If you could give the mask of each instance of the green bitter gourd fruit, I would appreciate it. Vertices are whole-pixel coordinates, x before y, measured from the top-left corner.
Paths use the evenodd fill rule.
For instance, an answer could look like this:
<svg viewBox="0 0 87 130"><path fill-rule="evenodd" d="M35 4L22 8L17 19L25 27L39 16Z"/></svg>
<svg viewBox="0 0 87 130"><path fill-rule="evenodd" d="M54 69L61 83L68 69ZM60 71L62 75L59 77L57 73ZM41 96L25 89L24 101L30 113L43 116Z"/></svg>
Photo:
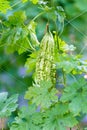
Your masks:
<svg viewBox="0 0 87 130"><path fill-rule="evenodd" d="M56 67L54 61L54 57L55 45L53 36L51 32L46 32L46 33L41 42L40 47L40 52L37 59L35 74L35 84L40 85L40 83L42 80L46 80L48 81L50 80L54 85L56 81L55 74L56 76Z"/></svg>

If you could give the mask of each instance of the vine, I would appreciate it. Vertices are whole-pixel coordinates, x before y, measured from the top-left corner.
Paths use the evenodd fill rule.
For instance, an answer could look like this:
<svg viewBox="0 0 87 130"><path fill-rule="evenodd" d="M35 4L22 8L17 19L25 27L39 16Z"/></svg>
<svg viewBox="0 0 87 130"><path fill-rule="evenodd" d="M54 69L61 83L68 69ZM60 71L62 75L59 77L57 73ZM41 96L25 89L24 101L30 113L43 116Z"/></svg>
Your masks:
<svg viewBox="0 0 87 130"><path fill-rule="evenodd" d="M24 98L29 101L28 107L24 107L19 110L18 115L11 124L10 130L67 130L68 127L71 130L79 125L79 120L77 119L84 114L87 114L87 99L86 101L87 93L87 82L81 74L87 73L87 61L82 60L79 56L75 56L73 52L76 48L72 45L68 45L59 37L63 30L65 14L63 8L59 6L56 7L50 6L49 1L43 5L43 0L41 4L38 0L31 0L34 4L38 4L41 8L42 12L41 12L30 21L30 22L26 24L24 22L28 20L24 11L15 12L3 23L4 29L1 34L0 43L1 45L6 44L5 48L7 52L12 53L16 51L20 54L24 53L29 51L29 57L26 59L25 66L27 68L27 72L33 72L33 79L32 86L27 90ZM5 111L3 112L2 106L0 109L0 117L9 117L13 111L17 108L17 103L18 94L8 99L6 93L4 93L3 99L3 103L0 99L0 103L3 104ZM46 26L46 31L41 41L38 40L36 33L36 21L41 15L49 13L49 22ZM52 18L50 18L53 14L54 16L53 23L55 23L56 28L53 32L50 28L50 21L52 21ZM70 84L69 81L68 76L71 75L77 80ZM80 79L76 79L76 75L80 75ZM61 84L65 87L62 88L59 87ZM28 2L27 0L23 0L22 2ZM61 81L61 77L63 77L63 82ZM58 78L58 87L56 85ZM62 76L60 75L59 71L61 72ZM55 76L58 75L58 77ZM39 107L39 112L38 110Z"/></svg>

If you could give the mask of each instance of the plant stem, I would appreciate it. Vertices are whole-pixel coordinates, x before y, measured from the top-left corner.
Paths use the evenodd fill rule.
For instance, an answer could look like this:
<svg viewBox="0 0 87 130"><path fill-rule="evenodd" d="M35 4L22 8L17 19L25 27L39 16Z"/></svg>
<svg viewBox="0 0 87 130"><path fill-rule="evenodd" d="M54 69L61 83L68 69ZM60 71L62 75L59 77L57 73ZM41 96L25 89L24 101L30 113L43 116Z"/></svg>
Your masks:
<svg viewBox="0 0 87 130"><path fill-rule="evenodd" d="M59 48L58 36L58 30L56 34L57 38L57 41L58 51L60 47Z"/></svg>
<svg viewBox="0 0 87 130"><path fill-rule="evenodd" d="M69 129L72 130L72 128Z"/></svg>
<svg viewBox="0 0 87 130"><path fill-rule="evenodd" d="M58 39L58 31L56 22L55 22L56 34L57 41L57 45L58 51L60 49Z"/></svg>
<svg viewBox="0 0 87 130"><path fill-rule="evenodd" d="M49 23L47 23L46 28L46 32L49 32Z"/></svg>
<svg viewBox="0 0 87 130"><path fill-rule="evenodd" d="M29 45L34 52L36 50L31 44L27 38L26 39L29 44Z"/></svg>
<svg viewBox="0 0 87 130"><path fill-rule="evenodd" d="M66 86L66 75L64 70L62 68L63 78L64 86Z"/></svg>
<svg viewBox="0 0 87 130"><path fill-rule="evenodd" d="M34 21L39 17L45 13L46 12L42 12L40 13L35 17L31 20Z"/></svg>

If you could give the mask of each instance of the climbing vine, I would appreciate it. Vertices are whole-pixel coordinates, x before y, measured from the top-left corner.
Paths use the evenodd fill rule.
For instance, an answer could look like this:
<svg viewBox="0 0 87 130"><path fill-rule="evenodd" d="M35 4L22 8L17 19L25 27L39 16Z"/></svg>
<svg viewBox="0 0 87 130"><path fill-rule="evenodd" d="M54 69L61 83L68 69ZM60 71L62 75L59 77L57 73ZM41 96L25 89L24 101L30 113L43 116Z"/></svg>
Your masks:
<svg viewBox="0 0 87 130"><path fill-rule="evenodd" d="M7 18L5 22L2 23L4 29L1 34L0 41L0 45L5 45L4 50L9 53L18 52L19 55L25 52L30 53L25 63L26 68L28 73L33 72L33 78L32 85L26 92L24 98L28 100L28 107L24 107L19 110L18 114L13 121L10 126L10 130L67 130L68 127L70 130L75 127L78 130L79 130L79 119L83 114L87 114L87 103L86 99L87 95L87 82L82 75L87 73L87 61L82 59L81 55L75 55L74 52L76 48L74 45L69 45L64 41L62 40L60 36L64 28L64 22L65 16L64 9L60 6L54 7L49 1L45 1L31 0L34 4L38 4L42 11L29 22L26 22L27 18L26 13L22 11L15 12ZM16 105L18 95L12 97L8 99L6 92L2 101L0 99L0 105L3 104L6 108L4 113L1 107L0 112L0 118L10 116L11 112L17 108L17 103ZM36 29L38 23L36 20L44 14L49 14L49 19L47 22L45 29L46 30L42 40L38 40ZM2 7L3 0L0 3L0 11L4 13L7 11L7 8L11 9L10 4L7 0ZM53 22L55 26L55 30L50 30L50 21L54 21ZM69 77L73 79L73 83L69 83ZM28 2L28 0L23 0L20 2ZM7 111L8 112L7 116L6 115Z"/></svg>

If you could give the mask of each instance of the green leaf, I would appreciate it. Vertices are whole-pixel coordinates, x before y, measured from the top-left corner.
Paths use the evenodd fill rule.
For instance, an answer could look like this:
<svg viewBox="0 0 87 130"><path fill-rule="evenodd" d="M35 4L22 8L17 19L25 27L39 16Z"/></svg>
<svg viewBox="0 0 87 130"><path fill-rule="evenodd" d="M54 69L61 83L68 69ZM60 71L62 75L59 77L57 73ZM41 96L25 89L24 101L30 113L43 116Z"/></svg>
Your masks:
<svg viewBox="0 0 87 130"><path fill-rule="evenodd" d="M34 71L36 64L37 59L38 51L33 52L30 56L29 54L29 58L27 58L27 60L25 64L26 70L29 74L30 72Z"/></svg>
<svg viewBox="0 0 87 130"><path fill-rule="evenodd" d="M18 114L18 115L15 119L15 120L12 124L10 130L25 130L23 129L28 130L41 130L41 126L40 126L42 123L43 122L41 113L37 112L36 111L36 107L33 103L33 105L29 105L29 107L27 108L24 107L22 108L21 109Z"/></svg>
<svg viewBox="0 0 87 130"><path fill-rule="evenodd" d="M49 81L41 81L40 87L34 86L36 87L30 87L28 91L27 91L25 95L25 99L29 99L30 100L31 98L32 103L36 103L37 106L40 105L42 109L47 108L48 108L54 103L58 102L58 97L57 96L58 90L57 92L56 88L50 88L52 87L52 83Z"/></svg>
<svg viewBox="0 0 87 130"><path fill-rule="evenodd" d="M64 23L65 15L64 10L61 6L57 6L57 8L55 12L55 13L57 17L56 23L59 35L60 34L63 32L64 27Z"/></svg>
<svg viewBox="0 0 87 130"><path fill-rule="evenodd" d="M25 25L24 27L24 22L26 19L26 17L25 12L19 11L20 12L16 12L12 15L8 17L8 21L7 21L3 24L8 28L4 31L3 32L0 40L0 44L4 44L2 43L6 44L5 49L6 47L7 51L11 53L11 52L18 51L19 53L20 54L26 51L29 51L30 47L30 43L28 39L28 29L27 31Z"/></svg>
<svg viewBox="0 0 87 130"><path fill-rule="evenodd" d="M61 121L64 125L65 126L71 128L72 128L78 124L78 122L75 117L71 114L66 115L64 118L63 116L63 121Z"/></svg>
<svg viewBox="0 0 87 130"><path fill-rule="evenodd" d="M5 117L9 117L13 111L15 111L17 107L18 106L16 102L17 102L18 98L18 95L17 94L12 96L7 99L7 93L1 93L0 96L2 96L0 99L3 99L1 100L0 101L0 116L1 118Z"/></svg>
<svg viewBox="0 0 87 130"><path fill-rule="evenodd" d="M14 12L13 15L9 16L8 19L4 24L9 27L18 26L19 26L23 25L26 19L27 19L26 15L24 11L16 11L18 12Z"/></svg>
<svg viewBox="0 0 87 130"><path fill-rule="evenodd" d="M58 56L58 60L57 64L58 68L63 68L63 69L66 73L70 73L74 68L76 69L78 65L78 61L74 58L76 57L70 56L68 55L64 53L64 54Z"/></svg>
<svg viewBox="0 0 87 130"><path fill-rule="evenodd" d="M7 0L0 0L0 12L5 13L6 13L8 9L11 9L10 2Z"/></svg>
<svg viewBox="0 0 87 130"><path fill-rule="evenodd" d="M80 58L73 56L75 55L67 55L69 54L61 53L63 54L58 54L55 59L56 59L56 64L57 68L62 68L63 69L65 73L71 73L69 72L74 73L75 70L76 73L74 74L81 74L83 72L87 72L87 64L85 63L83 63L85 62L79 59Z"/></svg>
<svg viewBox="0 0 87 130"><path fill-rule="evenodd" d="M25 25L24 27L24 22L26 19L26 17L25 12L19 11L20 12L16 12L12 15L8 17L8 20L3 24L5 25L7 29L4 31L3 32L0 40L0 44L4 45L3 44L3 42L6 46L5 47L8 53L9 51L10 53L16 51L18 51L19 55L20 54L24 52L29 51L31 47L31 45L28 38L28 29L27 31Z"/></svg>
<svg viewBox="0 0 87 130"><path fill-rule="evenodd" d="M86 97L87 93L86 91L86 95L83 93L77 94L77 97L73 98L73 99L69 105L70 111L76 116L77 114L78 116L80 112L81 112L85 114L87 113L87 100L86 99L87 95Z"/></svg>
<svg viewBox="0 0 87 130"><path fill-rule="evenodd" d="M38 0L29 0L32 1L33 4L37 4L38 2Z"/></svg>
<svg viewBox="0 0 87 130"><path fill-rule="evenodd" d="M64 93L63 94L61 98L61 101L64 102L66 102L70 100L75 96L76 92L71 91L73 92L71 93L66 93L68 94Z"/></svg>
<svg viewBox="0 0 87 130"><path fill-rule="evenodd" d="M81 106L82 102L80 94L78 97L74 98L73 99L69 105L70 111L73 112L74 116L79 115L79 114L81 111Z"/></svg>
<svg viewBox="0 0 87 130"><path fill-rule="evenodd" d="M4 45L3 44L3 42L6 46L5 47L8 53L11 53L15 51L18 51L19 54L21 54L27 51L27 52L30 51L28 52L34 51L38 48L36 47L39 47L39 42L36 35L35 30L36 24L34 22L30 23L28 27L24 23L26 19L26 17L25 12L21 11L17 12L16 11L13 15L9 16L7 21L3 24L5 25L7 29L4 31L3 32L0 40L0 44Z"/></svg>
<svg viewBox="0 0 87 130"><path fill-rule="evenodd" d="M2 92L4 93L0 93L0 103L4 102L5 101L6 101L8 94L7 92Z"/></svg>
<svg viewBox="0 0 87 130"><path fill-rule="evenodd" d="M29 38L31 43L33 47L37 47L39 44L40 46L40 44L36 35L35 28L36 30L36 24L33 20L32 23L31 21L28 27L29 33Z"/></svg>
<svg viewBox="0 0 87 130"><path fill-rule="evenodd" d="M67 127L71 127L75 126L78 122L77 121L73 115L67 112L69 112L68 104L63 104L59 103L57 104L51 109L46 112L47 119L46 117L45 122L43 126L43 130L56 130L54 129L59 130L67 130Z"/></svg>
<svg viewBox="0 0 87 130"><path fill-rule="evenodd" d="M12 123L11 128L10 130L24 130L22 129L29 130L56 130L54 129L59 130L67 130L67 127L74 127L78 123L74 116L73 115L69 113L69 109L68 104L67 104L58 103L56 104L49 109L45 110L47 111L36 112L36 107L33 103L33 105L29 105L29 107L27 108L22 108L18 114L18 116L16 117L14 122Z"/></svg>
<svg viewBox="0 0 87 130"><path fill-rule="evenodd" d="M66 102L70 103L69 104L69 108L70 112L72 112L74 115L75 116L79 115L81 113L87 113L87 106L86 108L87 104L87 99L86 101L87 95L87 83L85 79L83 78L81 78L78 80L79 81L74 83L70 86L69 86L64 89L64 93L62 95L60 100L65 103Z"/></svg>
<svg viewBox="0 0 87 130"><path fill-rule="evenodd" d="M3 43L7 45L5 47L8 53L11 53L15 51L18 51L19 55L20 54L24 52L29 51L31 49L30 44L30 43L27 37L28 35L28 33L25 28L17 27L13 28L12 30L12 28L3 32L0 42L2 45Z"/></svg>

